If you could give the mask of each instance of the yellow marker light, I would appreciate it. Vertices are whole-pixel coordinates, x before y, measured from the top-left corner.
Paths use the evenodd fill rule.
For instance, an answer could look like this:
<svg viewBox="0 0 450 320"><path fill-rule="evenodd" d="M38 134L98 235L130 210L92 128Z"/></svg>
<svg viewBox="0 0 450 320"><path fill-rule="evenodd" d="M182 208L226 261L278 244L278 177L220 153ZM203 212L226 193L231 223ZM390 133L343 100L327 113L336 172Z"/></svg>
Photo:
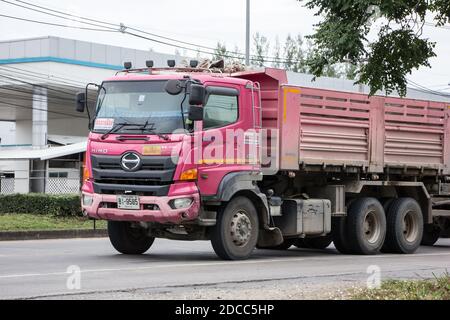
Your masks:
<svg viewBox="0 0 450 320"><path fill-rule="evenodd" d="M197 173L198 175L197 169L193 169L185 171L181 174L180 179L182 181L188 181L197 180Z"/></svg>
<svg viewBox="0 0 450 320"><path fill-rule="evenodd" d="M83 181L87 181L91 178L90 175L89 168L86 166L84 166L83 173Z"/></svg>

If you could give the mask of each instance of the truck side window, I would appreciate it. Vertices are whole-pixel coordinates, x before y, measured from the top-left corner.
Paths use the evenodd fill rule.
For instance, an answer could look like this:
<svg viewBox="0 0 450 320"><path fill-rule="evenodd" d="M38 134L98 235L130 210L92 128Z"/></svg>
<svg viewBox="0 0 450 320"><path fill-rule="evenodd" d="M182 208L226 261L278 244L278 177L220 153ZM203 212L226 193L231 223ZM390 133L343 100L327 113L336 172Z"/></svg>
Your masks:
<svg viewBox="0 0 450 320"><path fill-rule="evenodd" d="M204 108L204 113L203 128L208 129L222 127L233 123L237 121L238 117L238 97L236 96L210 95L207 103Z"/></svg>

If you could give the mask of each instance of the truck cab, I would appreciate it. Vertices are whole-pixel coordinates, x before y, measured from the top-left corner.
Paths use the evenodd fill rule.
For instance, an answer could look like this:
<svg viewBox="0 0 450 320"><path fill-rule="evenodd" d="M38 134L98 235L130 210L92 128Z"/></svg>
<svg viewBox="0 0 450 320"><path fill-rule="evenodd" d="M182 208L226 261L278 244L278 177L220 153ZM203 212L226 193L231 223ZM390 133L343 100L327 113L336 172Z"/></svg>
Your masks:
<svg viewBox="0 0 450 320"><path fill-rule="evenodd" d="M188 240L210 239L215 231L217 213L222 210L223 202L237 196L231 193L233 186L240 185L263 205L267 201L264 194L260 193L254 182L262 177L258 152L258 135L257 128L261 128L260 99L258 87L251 81L227 76L209 71L174 68L127 70L103 82L98 88L98 95L95 112L91 117L82 194L82 212L90 218L108 220L108 229L112 245L121 253L142 253L150 247L155 237ZM239 214L230 221L234 229L233 233L217 241L216 249L225 258L233 259L247 257L250 250L242 251L242 247L254 247L258 239L259 222L255 213L253 221L245 214ZM77 96L79 111L85 110L86 92ZM222 243L227 241L239 249L238 253L228 252ZM257 211L253 203L247 200L251 211Z"/></svg>

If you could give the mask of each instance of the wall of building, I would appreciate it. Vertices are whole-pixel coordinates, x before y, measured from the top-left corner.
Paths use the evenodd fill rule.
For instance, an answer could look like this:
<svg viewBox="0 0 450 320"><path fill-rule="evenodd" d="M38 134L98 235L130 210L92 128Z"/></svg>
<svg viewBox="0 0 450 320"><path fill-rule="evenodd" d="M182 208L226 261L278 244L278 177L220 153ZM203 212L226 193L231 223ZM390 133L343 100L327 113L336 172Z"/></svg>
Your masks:
<svg viewBox="0 0 450 320"><path fill-rule="evenodd" d="M0 121L0 139L1 137L0 145L12 145L16 144L15 135L15 124L14 122L10 122Z"/></svg>

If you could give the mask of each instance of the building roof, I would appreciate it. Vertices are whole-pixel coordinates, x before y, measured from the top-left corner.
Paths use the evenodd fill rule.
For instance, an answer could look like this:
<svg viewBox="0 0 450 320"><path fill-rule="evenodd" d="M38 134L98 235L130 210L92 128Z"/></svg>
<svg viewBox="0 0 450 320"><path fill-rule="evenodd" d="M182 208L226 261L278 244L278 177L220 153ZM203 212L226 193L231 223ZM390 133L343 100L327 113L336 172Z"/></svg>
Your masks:
<svg viewBox="0 0 450 320"><path fill-rule="evenodd" d="M51 147L43 149L25 149L3 150L0 151L0 160L7 160L32 159L47 160L61 157L73 154L81 153L86 151L87 145L87 141L83 141L85 142L81 142L69 145L55 147Z"/></svg>
<svg viewBox="0 0 450 320"><path fill-rule="evenodd" d="M69 145L82 142L85 142L87 138L84 136L85 137L78 136L58 135L54 135L50 134L47 139L49 142L61 145Z"/></svg>
<svg viewBox="0 0 450 320"><path fill-rule="evenodd" d="M30 63L43 62L53 62L112 70L121 70L125 61L131 61L134 67L145 67L145 60L154 60L155 66L165 66L168 59L174 59L181 60L180 56L159 53L148 50L140 50L103 44L57 37L48 36L44 37L4 41L0 41L0 65L5 64Z"/></svg>

